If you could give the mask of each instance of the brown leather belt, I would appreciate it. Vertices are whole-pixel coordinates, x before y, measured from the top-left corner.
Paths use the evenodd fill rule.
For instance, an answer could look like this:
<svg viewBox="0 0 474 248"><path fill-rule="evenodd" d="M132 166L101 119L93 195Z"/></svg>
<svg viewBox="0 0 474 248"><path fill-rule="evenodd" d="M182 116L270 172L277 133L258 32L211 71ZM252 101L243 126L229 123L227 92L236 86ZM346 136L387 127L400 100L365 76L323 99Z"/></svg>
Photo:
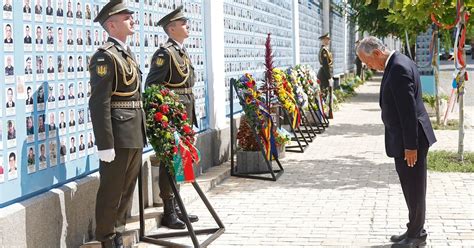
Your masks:
<svg viewBox="0 0 474 248"><path fill-rule="evenodd" d="M142 108L143 104L142 101L113 101L110 103L110 107L116 109L138 109Z"/></svg>
<svg viewBox="0 0 474 248"><path fill-rule="evenodd" d="M177 94L192 94L193 92L193 88L191 87L187 87L189 88L171 88L169 89L173 91Z"/></svg>

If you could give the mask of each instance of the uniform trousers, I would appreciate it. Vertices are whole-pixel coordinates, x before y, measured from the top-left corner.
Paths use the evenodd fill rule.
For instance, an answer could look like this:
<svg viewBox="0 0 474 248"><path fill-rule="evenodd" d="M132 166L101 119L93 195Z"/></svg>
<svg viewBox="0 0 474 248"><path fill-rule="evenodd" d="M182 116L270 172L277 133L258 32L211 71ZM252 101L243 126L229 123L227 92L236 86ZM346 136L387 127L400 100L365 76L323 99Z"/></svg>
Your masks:
<svg viewBox="0 0 474 248"><path fill-rule="evenodd" d="M103 241L113 238L115 234L123 232L125 228L127 213L131 206L133 194L142 163L142 148L115 148L116 158L109 163L100 160L99 174L100 172L100 183L97 195L96 204L96 240Z"/></svg>

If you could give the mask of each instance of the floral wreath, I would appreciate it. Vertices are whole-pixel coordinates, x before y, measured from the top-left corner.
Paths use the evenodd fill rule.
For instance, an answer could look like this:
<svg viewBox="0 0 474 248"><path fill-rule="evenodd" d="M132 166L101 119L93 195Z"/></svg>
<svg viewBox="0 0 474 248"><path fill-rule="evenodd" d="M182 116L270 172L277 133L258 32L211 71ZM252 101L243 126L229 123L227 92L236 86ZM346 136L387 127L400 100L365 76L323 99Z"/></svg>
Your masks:
<svg viewBox="0 0 474 248"><path fill-rule="evenodd" d="M302 85L304 90L308 96L309 101L313 103L319 103L313 105L314 110L318 112L320 106L322 108L321 113L325 116L324 109L329 109L324 98L323 98L316 74L312 68L308 65L298 65L294 67L297 72L299 81Z"/></svg>
<svg viewBox="0 0 474 248"><path fill-rule="evenodd" d="M243 108L245 114L250 122L251 126L256 127L258 133L257 133L264 147L267 159L270 159L272 155L277 158L278 154L276 146L276 132L273 124L268 106L265 104L265 100L260 91L256 88L256 83L251 74L246 73L238 80L234 81L237 93L239 96L240 103Z"/></svg>
<svg viewBox="0 0 474 248"><path fill-rule="evenodd" d="M197 163L200 159L200 153L194 145L195 139L195 133L188 119L184 105L180 101L178 95L161 85L154 85L147 88L144 93L144 109L146 113L146 121L147 135L159 162L167 166L172 176L174 176L177 182L191 182L195 179L193 167L193 163Z"/></svg>
<svg viewBox="0 0 474 248"><path fill-rule="evenodd" d="M291 84L287 79L285 73L281 70L277 68L273 68L273 76L274 82L276 87L275 92L278 98L284 109L288 111L289 114L293 116L291 124L293 128L297 127L301 123L301 118L295 97L293 93L293 88Z"/></svg>
<svg viewBox="0 0 474 248"><path fill-rule="evenodd" d="M308 109L308 102L309 98L304 89L298 77L298 72L297 70L292 68L288 68L286 71L287 77L290 81L293 86L295 95L296 95L296 100L300 108L306 110Z"/></svg>

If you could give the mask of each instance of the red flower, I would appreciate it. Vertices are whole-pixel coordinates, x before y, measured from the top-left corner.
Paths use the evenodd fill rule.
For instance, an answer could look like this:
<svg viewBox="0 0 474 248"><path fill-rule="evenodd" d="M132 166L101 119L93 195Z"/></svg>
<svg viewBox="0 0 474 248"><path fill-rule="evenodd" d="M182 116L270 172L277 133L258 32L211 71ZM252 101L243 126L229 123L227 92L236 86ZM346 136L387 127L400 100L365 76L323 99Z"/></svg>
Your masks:
<svg viewBox="0 0 474 248"><path fill-rule="evenodd" d="M184 125L183 127L183 131L187 134L191 134L193 130L191 128L189 125Z"/></svg>
<svg viewBox="0 0 474 248"><path fill-rule="evenodd" d="M173 152L175 155L178 151L178 148L175 146L173 146Z"/></svg>
<svg viewBox="0 0 474 248"><path fill-rule="evenodd" d="M164 115L160 112L157 112L154 117L154 120L158 122L160 122L162 120L163 116Z"/></svg>
<svg viewBox="0 0 474 248"><path fill-rule="evenodd" d="M251 82L252 81L249 81L245 83L248 88L252 88L253 86Z"/></svg>
<svg viewBox="0 0 474 248"><path fill-rule="evenodd" d="M162 127L165 128L169 127L168 126L168 122L164 121L162 123Z"/></svg>
<svg viewBox="0 0 474 248"><path fill-rule="evenodd" d="M169 113L169 106L165 104L163 105L162 105L160 109L163 114L165 114L165 115Z"/></svg>
<svg viewBox="0 0 474 248"><path fill-rule="evenodd" d="M167 89L164 89L160 90L160 93L164 96L168 95L169 94L169 90Z"/></svg>
<svg viewBox="0 0 474 248"><path fill-rule="evenodd" d="M181 114L181 119L184 121L188 120L187 119L187 115L188 114L185 113Z"/></svg>

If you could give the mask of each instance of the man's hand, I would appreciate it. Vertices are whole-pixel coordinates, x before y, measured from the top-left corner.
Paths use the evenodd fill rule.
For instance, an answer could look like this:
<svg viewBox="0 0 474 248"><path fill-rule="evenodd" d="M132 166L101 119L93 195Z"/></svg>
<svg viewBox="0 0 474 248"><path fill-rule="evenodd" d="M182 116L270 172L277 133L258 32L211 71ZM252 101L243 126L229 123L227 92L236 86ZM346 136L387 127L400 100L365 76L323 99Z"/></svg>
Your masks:
<svg viewBox="0 0 474 248"><path fill-rule="evenodd" d="M105 162L111 162L113 161L115 157L115 153L114 148L105 150L100 150L99 149L98 154L99 159Z"/></svg>
<svg viewBox="0 0 474 248"><path fill-rule="evenodd" d="M407 165L410 167L414 167L417 160L417 150L413 150L405 149L405 158L403 158L407 161Z"/></svg>

